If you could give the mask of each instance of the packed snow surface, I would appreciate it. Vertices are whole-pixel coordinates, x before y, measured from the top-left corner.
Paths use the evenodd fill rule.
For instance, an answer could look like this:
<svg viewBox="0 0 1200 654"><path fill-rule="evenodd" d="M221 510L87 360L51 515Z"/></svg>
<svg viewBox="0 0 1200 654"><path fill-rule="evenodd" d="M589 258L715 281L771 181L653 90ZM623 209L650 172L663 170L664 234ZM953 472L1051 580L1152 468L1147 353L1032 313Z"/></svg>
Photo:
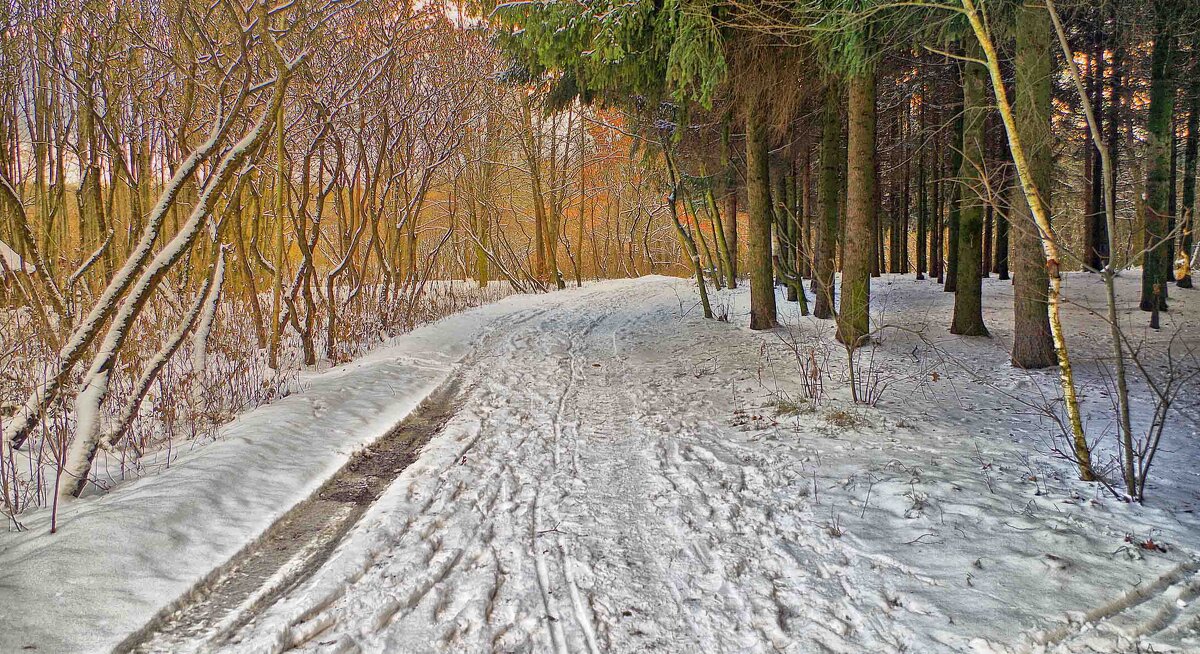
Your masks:
<svg viewBox="0 0 1200 654"><path fill-rule="evenodd" d="M873 308L890 328L856 362L880 398L875 408L851 403L845 353L832 340L832 323L802 316L780 298L785 327L767 333L746 330L746 290L718 293L717 308L730 322L703 320L688 281L659 277L603 283L543 296L515 298L422 328L360 362L315 378L305 392L248 414L228 428L224 439L163 473L67 507L58 536L38 528L0 540L0 650L36 643L41 651L107 649L245 543L340 464L352 448L378 435L453 371L467 388L461 410L371 509L325 565L223 644L227 651L408 652L1058 652L1200 651L1200 525L1194 512L1200 499L1197 387L1188 388L1171 420L1147 505L1125 504L1099 485L1078 482L1070 464L1055 455L1058 430L1041 409L1054 413L1057 372L1013 370L1006 351L1011 337L1011 286L987 279L985 317L993 338L962 338L947 334L952 297L931 282L889 275L874 281ZM1075 303L1066 313L1088 420L1102 466L1110 462L1112 409L1098 359L1106 356L1107 327L1091 309L1101 307L1102 287L1094 276L1072 275L1065 291ZM1199 341L1200 299L1176 290L1162 332L1143 331L1145 315L1136 311L1136 277L1121 278L1122 319L1136 339L1181 352ZM820 369L820 398L803 388L804 367ZM1144 428L1151 409L1139 384L1135 419Z"/></svg>

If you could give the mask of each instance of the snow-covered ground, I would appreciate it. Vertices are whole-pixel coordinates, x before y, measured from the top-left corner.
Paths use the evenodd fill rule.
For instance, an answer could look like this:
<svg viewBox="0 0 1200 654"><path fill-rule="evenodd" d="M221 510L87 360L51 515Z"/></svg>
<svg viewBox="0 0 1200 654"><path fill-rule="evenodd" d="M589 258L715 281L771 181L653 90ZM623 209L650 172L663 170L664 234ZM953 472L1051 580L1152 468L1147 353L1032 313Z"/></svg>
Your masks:
<svg viewBox="0 0 1200 654"><path fill-rule="evenodd" d="M190 450L160 472L122 484L106 494L86 497L60 508L57 534L49 535L49 510L29 511L20 517L27 530L0 532L0 652L20 651L31 645L44 652L108 651L262 533L292 506L309 496L359 448L385 433L453 372L457 361L475 349L490 331L547 300L529 295L461 313L418 329L352 363L306 378L304 391L248 412L221 428L217 442Z"/></svg>
<svg viewBox="0 0 1200 654"><path fill-rule="evenodd" d="M514 298L422 328L359 363L317 377L303 393L246 415L229 427L224 440L163 473L67 507L60 535L6 534L0 542L0 650L37 643L40 651L107 649L244 544L339 465L354 446L374 437L457 367L468 390L459 412L371 509L324 566L220 646L228 651L499 652L1061 652L1200 651L1200 519L1200 444L1194 386L1173 418L1146 506L1121 503L1099 485L1077 482L1069 465L1053 456L1054 433L1037 408L1054 400L1055 371L1017 372L1008 365L1012 287L993 278L985 286L986 317L994 338L960 338L947 334L952 297L932 283L887 275L874 282L875 306L892 329L859 360L860 373L879 372L883 394L875 409L850 403L843 352L832 344L832 324L803 317L781 300L786 327L762 334L746 330L746 290L719 295L731 323L702 320L688 281L659 277L603 283L545 296ZM1086 308L1100 305L1101 288L1095 277L1072 275L1066 292L1080 304L1067 310L1091 430L1098 436L1112 422L1104 374L1085 360L1105 356L1107 327ZM1149 342L1200 345L1200 298L1174 290L1172 310ZM803 392L795 351L821 368L824 396L816 403ZM1146 318L1134 309L1136 276L1120 279L1124 314L1132 325Z"/></svg>

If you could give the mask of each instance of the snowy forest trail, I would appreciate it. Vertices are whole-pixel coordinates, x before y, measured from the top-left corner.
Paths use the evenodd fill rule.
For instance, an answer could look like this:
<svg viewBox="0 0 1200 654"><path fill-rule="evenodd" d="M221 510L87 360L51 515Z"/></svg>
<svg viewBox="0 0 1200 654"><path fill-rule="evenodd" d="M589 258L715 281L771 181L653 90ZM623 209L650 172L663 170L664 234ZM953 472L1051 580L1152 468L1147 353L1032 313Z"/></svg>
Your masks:
<svg viewBox="0 0 1200 654"><path fill-rule="evenodd" d="M681 309L677 282L646 285L634 303L622 293L586 290L570 302L486 340L463 375L471 387L460 415L447 426L443 443L406 473L378 511L380 533L365 530L374 542L358 570L328 572L254 622L226 646L235 649L311 648L380 651L742 651L760 646L786 647L790 608L823 618L806 639L837 650L855 642L899 652L894 624L845 598L846 578L833 565L821 576L796 573L800 563L829 558L825 545L809 552L813 539L783 543L772 515L806 508L809 481L786 466L718 437L731 430L737 396L700 388L718 365L745 377L738 366L727 367L677 333ZM847 642L823 617L841 610L856 636ZM755 352L736 346L720 357L755 358ZM304 609L281 625L272 622L293 606ZM808 599L780 595L803 592Z"/></svg>
<svg viewBox="0 0 1200 654"><path fill-rule="evenodd" d="M1196 641L1194 555L1183 546L1195 535L1194 524L1172 524L1154 511L1132 516L1128 507L1081 494L1069 471L1035 452L1038 429L1015 411L1002 394L972 391L969 378L944 370L941 384L899 379L886 412L854 408L830 393L819 407L796 410L794 365L784 358L786 333L760 334L692 316L692 291L681 280L650 278L624 284L603 284L561 294L550 304L498 321L461 364L462 406L311 578L288 589L276 602L243 616L228 636L191 647L236 652L706 652L1117 651L1149 635L1186 648ZM951 353L1003 369L1003 351L986 341L955 339L967 349ZM911 368L919 346L899 339L878 349L882 362L894 359ZM1127 544L1129 534L1145 532L1172 543L1171 554L1148 553ZM940 308L911 302L909 320L941 321ZM737 293L724 296L736 316L746 298ZM1019 388L1030 378L1001 377L997 382ZM821 324L793 317L802 331ZM1150 617L1131 616L1142 605Z"/></svg>

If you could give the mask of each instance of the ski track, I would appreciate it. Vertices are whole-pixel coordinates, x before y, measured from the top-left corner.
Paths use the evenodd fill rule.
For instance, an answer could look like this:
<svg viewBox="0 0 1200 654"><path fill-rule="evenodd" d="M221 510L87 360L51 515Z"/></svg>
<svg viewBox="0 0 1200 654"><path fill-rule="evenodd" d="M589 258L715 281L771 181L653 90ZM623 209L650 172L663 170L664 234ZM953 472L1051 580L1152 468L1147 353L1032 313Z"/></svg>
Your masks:
<svg viewBox="0 0 1200 654"><path fill-rule="evenodd" d="M1064 571L1103 563L1111 534L1091 535L1094 525L1069 510L1014 505L1000 478L983 480L972 458L973 433L902 439L885 435L909 428L883 424L882 435L833 437L800 420L764 426L737 424L730 417L762 383L752 378L762 339L712 321L679 329L678 281L637 286L643 296L630 306L623 287L575 290L568 307L525 312L486 334L464 366L469 392L462 410L389 490L327 567L223 644L227 651L416 652L881 652L945 651L1116 652L1151 635L1186 640L1200 625L1200 574L1195 559L1129 573L1154 578L1084 614L1053 617L1059 605L1094 606L1076 595L1052 596L1065 588ZM987 546L983 534L1005 533L1015 554L1035 560L1033 572L1013 571L981 554L974 570L940 558L936 543L955 538L966 551ZM1016 597L1007 587L1007 574L1044 587L1045 597ZM1028 599L1028 606L990 625L996 606L1013 607ZM1004 444L990 443L978 455L1000 459ZM960 605L965 592L981 604L976 611ZM984 401L976 411L998 411Z"/></svg>

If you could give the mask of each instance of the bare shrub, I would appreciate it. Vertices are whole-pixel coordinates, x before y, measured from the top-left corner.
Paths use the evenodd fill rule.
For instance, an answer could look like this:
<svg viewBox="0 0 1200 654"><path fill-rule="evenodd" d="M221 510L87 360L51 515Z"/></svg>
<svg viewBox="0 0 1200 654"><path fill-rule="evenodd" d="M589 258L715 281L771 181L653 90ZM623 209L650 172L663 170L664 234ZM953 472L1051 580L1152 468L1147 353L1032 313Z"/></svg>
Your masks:
<svg viewBox="0 0 1200 654"><path fill-rule="evenodd" d="M256 331L245 297L227 297L220 305L206 347L203 379L196 380L190 339L166 362L118 445L98 453L90 480L102 490L118 481L171 465L185 449L217 439L220 427L243 412L287 396L302 389L300 374L303 367L300 336L293 331L285 333L278 370L269 367L267 352L248 336ZM373 292L361 293L343 306L339 326L339 359L347 360L363 354L391 338L464 309L495 301L513 293L509 285L495 283L482 288L466 281L439 280L410 285L409 291L382 302ZM50 504L65 446L76 424L70 407L59 400L48 411L35 437L19 450L8 448L0 459L0 507L13 524L24 509ZM0 312L0 425L31 390L53 352L44 336L31 328L29 311L19 308ZM171 324L183 309L181 303L161 294L146 311L147 319L136 323L129 348L121 352L108 396L102 406L106 421L112 422L130 399L134 382L162 339L160 324ZM78 386L82 375L77 373L71 384ZM337 364L339 360L318 362L322 366ZM193 387L201 389L197 395L188 391Z"/></svg>
<svg viewBox="0 0 1200 654"><path fill-rule="evenodd" d="M820 405L824 396L824 380L829 369L830 350L827 344L818 336L802 337L795 329L777 330L780 340L791 355L797 369L802 396L815 407Z"/></svg>

